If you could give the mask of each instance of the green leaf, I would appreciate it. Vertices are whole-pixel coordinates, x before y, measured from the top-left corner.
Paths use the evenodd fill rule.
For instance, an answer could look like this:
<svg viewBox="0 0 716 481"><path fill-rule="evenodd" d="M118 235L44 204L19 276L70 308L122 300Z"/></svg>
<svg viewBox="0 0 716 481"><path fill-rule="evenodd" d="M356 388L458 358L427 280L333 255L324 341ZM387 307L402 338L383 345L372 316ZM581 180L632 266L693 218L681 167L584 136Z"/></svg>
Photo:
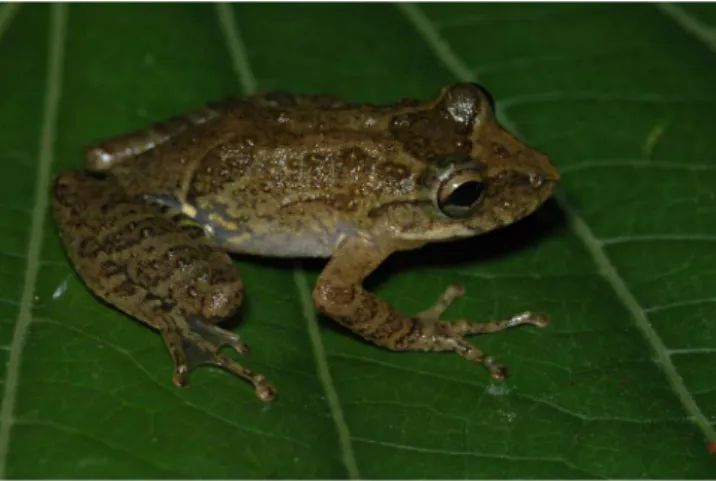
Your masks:
<svg viewBox="0 0 716 481"><path fill-rule="evenodd" d="M711 5L503 4L269 4L0 5L0 226L0 313L2 404L0 411L0 476L51 478L311 478L633 478L707 478L716 476L716 458L708 453L716 420L716 155L716 9ZM478 80L495 94L502 123L553 158L564 178L557 196L538 213L512 227L471 240L433 246L391 258L371 282L378 295L409 314L423 310L450 282L465 284L468 293L450 311L451 317L496 318L533 308L551 313L550 329L525 328L472 340L510 366L512 375L505 383L494 383L483 369L451 354L393 353L368 345L313 313L309 291L322 264L237 258L249 297L241 324L232 326L254 349L246 364L266 374L280 391L274 404L262 404L246 384L217 369L196 369L189 389L179 390L170 383L172 367L159 335L96 301L77 279L64 256L47 205L52 174L81 165L83 146L226 96L276 88L378 102L433 95L445 83Z"/></svg>

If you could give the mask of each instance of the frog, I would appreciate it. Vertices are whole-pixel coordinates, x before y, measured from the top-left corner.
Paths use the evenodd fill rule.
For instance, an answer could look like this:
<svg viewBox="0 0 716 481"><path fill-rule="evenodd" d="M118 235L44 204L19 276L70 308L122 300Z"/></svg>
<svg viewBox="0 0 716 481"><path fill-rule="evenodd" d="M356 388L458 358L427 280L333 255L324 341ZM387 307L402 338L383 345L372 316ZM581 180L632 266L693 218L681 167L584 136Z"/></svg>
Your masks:
<svg viewBox="0 0 716 481"><path fill-rule="evenodd" d="M435 304L414 315L405 314L366 289L364 282L391 254L483 234L514 223L534 212L549 198L561 177L549 158L501 126L496 117L494 100L486 88L475 83L455 83L443 87L428 99L405 98L391 103L352 103L333 95L273 91L208 103L197 109L94 144L86 149L84 166L58 173L52 183L51 200L58 233L72 267L89 290L102 301L159 332L174 364L173 384L186 387L190 371L200 364L216 365L251 383L260 400L271 401L278 392L265 376L241 365L224 347L244 356L250 349L237 334L218 325L239 314L245 287L230 254L280 258L327 258L311 293L315 309L366 341L392 351L451 352L485 367L494 379L504 379L508 369L466 339L470 335L493 333L524 325L547 327L551 320L542 312L523 312L497 321L441 320L442 314L465 289L449 284Z"/></svg>

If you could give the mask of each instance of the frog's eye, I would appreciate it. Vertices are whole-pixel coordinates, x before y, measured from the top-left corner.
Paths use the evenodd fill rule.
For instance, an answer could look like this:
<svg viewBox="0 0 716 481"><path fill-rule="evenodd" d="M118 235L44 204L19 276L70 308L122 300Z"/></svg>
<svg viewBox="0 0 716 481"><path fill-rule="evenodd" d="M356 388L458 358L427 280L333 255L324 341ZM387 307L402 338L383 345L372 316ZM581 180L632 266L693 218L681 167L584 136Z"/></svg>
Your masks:
<svg viewBox="0 0 716 481"><path fill-rule="evenodd" d="M483 86L479 84L475 83L471 84L478 89L480 90L483 95L487 100L489 105L492 112L495 112L495 101L493 96L489 90Z"/></svg>
<svg viewBox="0 0 716 481"><path fill-rule="evenodd" d="M494 114L494 100L491 94L481 85L474 83L460 83L449 87L445 92L443 102L444 107L452 118L456 121L465 125L471 126L483 116L490 116Z"/></svg>
<svg viewBox="0 0 716 481"><path fill-rule="evenodd" d="M479 172L470 170L459 172L442 182L437 191L437 204L442 213L453 218L463 218L469 215L476 206L482 201L485 191L485 184Z"/></svg>

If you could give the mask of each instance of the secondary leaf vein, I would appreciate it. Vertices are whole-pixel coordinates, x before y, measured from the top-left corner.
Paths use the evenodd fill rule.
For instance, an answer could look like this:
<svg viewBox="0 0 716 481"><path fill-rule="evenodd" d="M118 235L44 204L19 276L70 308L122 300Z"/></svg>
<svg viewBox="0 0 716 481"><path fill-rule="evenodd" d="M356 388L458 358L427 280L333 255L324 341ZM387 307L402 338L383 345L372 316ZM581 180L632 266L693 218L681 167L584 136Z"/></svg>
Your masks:
<svg viewBox="0 0 716 481"><path fill-rule="evenodd" d="M101 338L50 318L36 318L35 323L41 322L48 323L60 328L73 331L73 334L82 336L97 343L108 347L122 356L132 365L138 369L154 384L162 390L177 399L181 404L190 409L195 410L246 433L266 438L271 438L284 441L306 448L310 448L310 446L302 441L242 425L232 420L214 412L199 404L196 404L180 396L177 392L177 390L158 380L130 352ZM114 390L121 390L123 386L117 386ZM80 360L81 363L86 363L86 360Z"/></svg>
<svg viewBox="0 0 716 481"><path fill-rule="evenodd" d="M0 10L0 39L2 39L3 35L9 26L12 20L16 15L20 7L20 4L12 3L6 3Z"/></svg>
<svg viewBox="0 0 716 481"><path fill-rule="evenodd" d="M57 431L90 441L98 446L102 446L108 450L114 455L120 454L126 456L126 458L134 460L163 472L168 478L178 478L180 474L186 475L187 473L176 471L156 464L154 460L145 459L138 455L142 451L133 450L115 446L105 438L103 439L85 432L81 432L66 425L61 425L47 421L17 419L17 425L40 427L57 430Z"/></svg>
<svg viewBox="0 0 716 481"><path fill-rule="evenodd" d="M216 9L217 17L228 47L234 70L239 79L242 89L245 94L252 94L256 92L257 88L257 82L249 63L244 43L237 28L232 8L228 3L216 3Z"/></svg>
<svg viewBox="0 0 716 481"><path fill-rule="evenodd" d="M433 454L449 456L459 456L484 458L503 459L511 461L517 461L554 462L562 464L576 471L586 474L591 477L596 477L596 475L574 465L562 458L541 458L535 457L480 453L473 451L456 451L439 449L427 448L389 442L373 440L366 438L352 438L356 441L368 444L372 444L395 449L411 451L427 454Z"/></svg>
<svg viewBox="0 0 716 481"><path fill-rule="evenodd" d="M326 355L321 338L307 280L300 261L296 261L294 267L294 278L307 326L317 368L317 373L326 395L326 399L336 428L342 460L350 479L359 479L360 475L352 445L349 428L345 420L339 398L328 367ZM235 22L231 5L223 4L217 4L217 16L229 48L233 65L245 95L256 93L257 83L246 54L246 50Z"/></svg>
<svg viewBox="0 0 716 481"><path fill-rule="evenodd" d="M65 4L53 4L49 23L48 64L43 112L43 118L38 157L34 199L26 266L19 310L12 338L0 413L0 478L5 478L7 474L7 459L22 357L25 340L32 320L32 307L40 261L45 216L48 200L48 187L50 180L60 95L67 15Z"/></svg>
<svg viewBox="0 0 716 481"><path fill-rule="evenodd" d="M716 171L716 166L709 164L674 162L656 161L637 159L605 159L601 160L593 160L578 162L560 168L560 174L576 172L592 169L632 168L647 169L664 169L683 170L689 172Z"/></svg>
<svg viewBox="0 0 716 481"><path fill-rule="evenodd" d="M575 235L583 244L591 256L600 273L609 284L628 311L637 326L656 355L656 362L662 368L669 383L690 417L710 442L716 442L716 431L687 390L682 378L671 361L667 348L649 321L644 311L604 251L602 244L562 193L558 192L554 197L566 216L568 224ZM476 77L454 52L448 43L437 31L432 23L418 7L412 4L403 3L396 5L413 25L440 61L460 80L466 82L476 82ZM519 136L513 122L504 114L504 110L498 107L498 116L507 129Z"/></svg>
<svg viewBox="0 0 716 481"><path fill-rule="evenodd" d="M691 15L680 6L669 3L656 3L655 5L658 10L674 21L686 31L696 37L707 46L716 54L716 29L710 27Z"/></svg>
<svg viewBox="0 0 716 481"><path fill-rule="evenodd" d="M344 417L342 408L328 366L326 353L322 342L308 284L306 276L298 264L294 271L294 276L306 321L309 334L314 351L319 379L325 390L326 396L336 428L342 453L342 458L350 479L361 479L352 445L350 431Z"/></svg>

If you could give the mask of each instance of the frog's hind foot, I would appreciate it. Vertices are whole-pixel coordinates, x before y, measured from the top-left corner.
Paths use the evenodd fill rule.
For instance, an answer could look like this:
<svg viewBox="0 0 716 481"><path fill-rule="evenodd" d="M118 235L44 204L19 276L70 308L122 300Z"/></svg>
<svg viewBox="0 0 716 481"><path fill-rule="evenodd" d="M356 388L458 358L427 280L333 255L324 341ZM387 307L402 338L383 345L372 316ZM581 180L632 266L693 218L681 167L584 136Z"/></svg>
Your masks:
<svg viewBox="0 0 716 481"><path fill-rule="evenodd" d="M543 313L524 312L503 320L489 321L485 322L464 320L448 321L440 321L440 316L456 299L464 294L464 288L456 285L451 285L445 291L434 306L422 312L416 316L415 321L434 336L438 344L444 347L449 346L459 355L469 360L480 363L489 370L493 378L501 380L507 376L508 370L506 366L500 364L477 348L464 340L464 336L478 334L487 334L505 330L522 325L529 324L542 328L549 326L549 317Z"/></svg>
<svg viewBox="0 0 716 481"><path fill-rule="evenodd" d="M172 321L167 327L160 330L161 334L175 364L175 371L173 377L174 384L179 387L185 387L188 383L189 372L195 367L202 364L208 364L220 367L249 382L254 386L257 396L264 401L271 401L275 396L276 392L274 387L268 383L264 376L245 368L230 357L221 352L222 347L228 346L238 353L243 355L249 352L248 346L240 340L239 336L209 323L198 317L185 317L178 315L172 315Z"/></svg>

